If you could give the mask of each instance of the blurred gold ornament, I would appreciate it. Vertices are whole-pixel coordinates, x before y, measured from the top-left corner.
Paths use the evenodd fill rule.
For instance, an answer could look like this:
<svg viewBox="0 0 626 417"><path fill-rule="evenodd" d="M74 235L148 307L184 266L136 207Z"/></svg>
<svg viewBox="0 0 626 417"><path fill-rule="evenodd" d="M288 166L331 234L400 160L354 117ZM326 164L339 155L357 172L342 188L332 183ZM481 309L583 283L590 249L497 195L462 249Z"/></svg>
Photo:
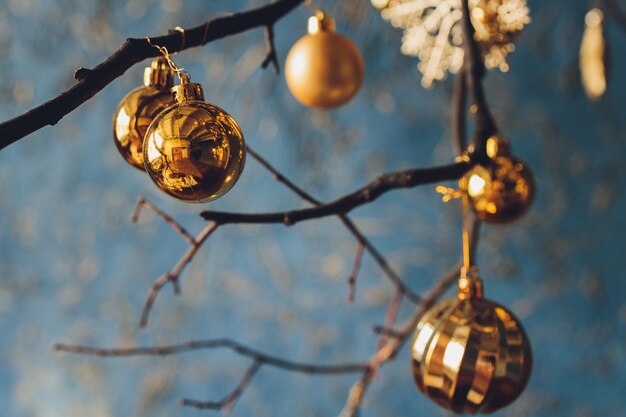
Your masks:
<svg viewBox="0 0 626 417"><path fill-rule="evenodd" d="M533 177L530 170L525 163L511 156L508 143L503 137L493 136L487 140L487 153L490 161L483 165L476 165L467 172L460 181L460 188L467 192L470 204L479 219L495 223L505 223L513 221L522 216L530 206L534 198L535 188Z"/></svg>
<svg viewBox="0 0 626 417"><path fill-rule="evenodd" d="M113 118L113 137L115 145L122 156L130 165L143 171L144 167L142 153L144 136L151 122L161 111L173 104L171 94L169 90L173 84L173 76L174 72L169 66L165 58L160 57L153 60L150 67L145 68L144 77L144 85L133 90L120 101Z"/></svg>
<svg viewBox="0 0 626 417"><path fill-rule="evenodd" d="M462 66L464 52L462 46L461 0L371 0L373 5L381 10L382 17L394 26L404 30L401 48L402 54L419 57L418 70L423 73L422 84L426 89L432 87L433 82L445 78L446 72L456 73ZM525 0L470 0L470 18L475 31L475 38L481 47L486 68L498 68L505 73L510 68L505 60L514 49L513 38L530 22L529 11Z"/></svg>
<svg viewBox="0 0 626 417"><path fill-rule="evenodd" d="M358 90L364 78L364 63L362 55L356 46L347 38L335 32L335 24L333 19L320 11L309 19L308 34L297 41L288 53L285 65L285 74L288 88L297 100L306 106L322 108L332 108L340 106L352 98Z"/></svg>
<svg viewBox="0 0 626 417"><path fill-rule="evenodd" d="M461 271L458 297L438 303L424 314L418 323L410 346L414 379L420 391L438 404L457 413L491 413L513 402L523 391L528 381L532 366L532 356L529 340L519 320L506 308L483 298L481 281L474 267Z"/></svg>
<svg viewBox="0 0 626 417"><path fill-rule="evenodd" d="M584 89L588 97L593 100L597 100L601 99L605 92L607 87L607 62L606 43L604 33L604 16L601 10L597 9L592 9L587 14L585 18L585 28L580 47L579 61L581 74L581 78Z"/></svg>
<svg viewBox="0 0 626 417"><path fill-rule="evenodd" d="M157 186L163 191L173 197L186 202L207 202L220 197L230 190L239 178L245 163L245 146L243 134L235 120L221 108L205 102L201 85L191 82L187 74L181 76L181 84L172 88L173 99L176 103L159 114L151 124L146 135L143 148L143 157L146 170Z"/></svg>

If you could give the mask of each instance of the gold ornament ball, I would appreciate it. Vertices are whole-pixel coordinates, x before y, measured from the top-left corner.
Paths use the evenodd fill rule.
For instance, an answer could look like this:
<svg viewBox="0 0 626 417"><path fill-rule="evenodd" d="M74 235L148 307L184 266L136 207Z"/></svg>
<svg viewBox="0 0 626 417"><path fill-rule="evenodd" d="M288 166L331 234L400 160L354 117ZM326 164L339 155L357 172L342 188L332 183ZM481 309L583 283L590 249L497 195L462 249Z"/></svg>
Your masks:
<svg viewBox="0 0 626 417"><path fill-rule="evenodd" d="M244 138L240 128L234 119L221 108L205 102L200 84L190 83L188 77L184 76L181 84L172 89L176 104L161 112L149 127L144 143L143 152L144 165L149 176L162 191L179 200L198 203L211 201L220 197L230 190L237 181L244 167L245 161L245 147Z"/></svg>
<svg viewBox="0 0 626 417"><path fill-rule="evenodd" d="M159 113L174 103L170 91L173 84L173 72L163 58L156 58L149 67L145 69L144 78L144 85L133 90L121 100L113 116L113 140L120 154L131 166L144 171L143 156L143 140L150 124Z"/></svg>
<svg viewBox="0 0 626 417"><path fill-rule="evenodd" d="M534 198L535 190L535 184L531 171L525 163L510 155L508 142L504 138L493 136L487 142L487 153L490 159L483 165L476 165L467 172L461 180L460 188L467 191L470 204L477 217L482 220L493 223L508 223L520 218L529 208Z"/></svg>
<svg viewBox="0 0 626 417"><path fill-rule="evenodd" d="M364 78L364 63L362 55L358 49L350 40L334 31L334 20L322 14L309 18L309 33L295 43L288 54L285 65L285 74L288 87L291 92L298 101L307 106L321 108L332 108L340 106L350 100L357 92Z"/></svg>
<svg viewBox="0 0 626 417"><path fill-rule="evenodd" d="M523 391L528 381L532 365L532 359L529 341L518 319L507 309L489 300L474 297L462 300L457 298L441 302L426 312L419 322L410 346L414 379L420 391L441 406L459 413L491 413L513 402Z"/></svg>

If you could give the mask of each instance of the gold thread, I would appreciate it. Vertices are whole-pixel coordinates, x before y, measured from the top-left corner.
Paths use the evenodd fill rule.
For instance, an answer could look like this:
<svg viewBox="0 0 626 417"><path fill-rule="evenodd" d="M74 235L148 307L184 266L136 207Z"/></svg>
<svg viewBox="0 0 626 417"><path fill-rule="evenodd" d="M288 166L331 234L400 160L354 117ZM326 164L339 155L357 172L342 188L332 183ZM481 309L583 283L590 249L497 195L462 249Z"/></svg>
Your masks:
<svg viewBox="0 0 626 417"><path fill-rule="evenodd" d="M185 68L179 68L171 58L169 53L166 47L160 46L152 43L149 37L144 37L150 45L158 50L164 56L169 67L175 72L179 79L182 84L183 75L181 75L184 69Z"/></svg>

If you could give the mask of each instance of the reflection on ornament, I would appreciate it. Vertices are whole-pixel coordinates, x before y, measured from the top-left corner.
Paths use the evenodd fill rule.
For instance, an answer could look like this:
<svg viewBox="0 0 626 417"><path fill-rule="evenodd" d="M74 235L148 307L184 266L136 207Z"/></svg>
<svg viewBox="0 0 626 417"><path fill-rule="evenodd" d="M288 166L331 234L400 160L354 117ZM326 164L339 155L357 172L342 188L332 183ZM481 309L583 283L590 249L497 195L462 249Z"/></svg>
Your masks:
<svg viewBox="0 0 626 417"><path fill-rule="evenodd" d="M462 270L459 285L459 297L444 301L427 310L417 325L410 347L414 379L420 391L440 405L458 413L491 413L513 402L523 391L528 381L532 366L532 358L529 340L519 320L506 308L483 298L481 281L474 269Z"/></svg>
<svg viewBox="0 0 626 417"><path fill-rule="evenodd" d="M172 98L169 90L173 84L173 72L168 65L166 60L161 57L153 60L150 67L146 68L144 74L144 86L136 88L123 98L117 108L113 118L113 137L115 145L122 156L129 164L143 171L144 169L142 152L144 136L151 122L161 111L173 104Z"/></svg>
<svg viewBox="0 0 626 417"><path fill-rule="evenodd" d="M579 60L582 84L587 95L590 99L595 100L601 99L607 89L606 46L603 23L605 17L600 9L592 9L587 14L585 18L585 28L581 42Z"/></svg>
<svg viewBox="0 0 626 417"><path fill-rule="evenodd" d="M395 27L404 29L401 50L402 54L419 57L418 70L423 73L422 84L426 89L432 87L434 81L444 79L447 71L455 73L460 69L463 61L461 11L461 0L371 0L373 5L381 10L381 16ZM470 0L470 18L475 30L475 38L481 47L487 68L498 68L504 72L508 71L507 57L514 49L512 42L515 35L522 30L524 26L530 22L529 11L525 0Z"/></svg>
<svg viewBox="0 0 626 417"><path fill-rule="evenodd" d="M171 89L176 103L159 114L150 126L144 142L143 155L146 170L157 186L163 191L173 197L186 202L207 202L220 197L230 190L239 178L245 164L245 145L243 135L236 121L221 108L205 102L200 84L190 83L189 76L183 75L181 84Z"/></svg>
<svg viewBox="0 0 626 417"><path fill-rule="evenodd" d="M364 62L361 54L357 47L347 38L336 33L333 19L320 12L309 19L308 34L296 42L289 52L285 64L285 71L286 81L289 89L296 99L306 106L322 108L332 108L342 105L352 98L359 88L364 78Z"/></svg>
<svg viewBox="0 0 626 417"><path fill-rule="evenodd" d="M535 185L530 169L521 161L511 156L507 141L501 137L495 136L488 139L487 144L487 152L490 160L484 165L476 165L466 173L460 182L460 188L467 191L470 204L479 219L495 223L507 223L515 220L523 215L528 209L533 201Z"/></svg>

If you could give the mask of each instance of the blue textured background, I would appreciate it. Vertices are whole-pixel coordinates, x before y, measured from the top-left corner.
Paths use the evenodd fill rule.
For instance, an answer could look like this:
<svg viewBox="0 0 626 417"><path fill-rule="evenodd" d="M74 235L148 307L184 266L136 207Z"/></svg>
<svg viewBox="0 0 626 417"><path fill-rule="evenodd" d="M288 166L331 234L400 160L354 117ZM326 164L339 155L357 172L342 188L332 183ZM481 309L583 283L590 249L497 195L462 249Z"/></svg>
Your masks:
<svg viewBox="0 0 626 417"><path fill-rule="evenodd" d="M0 414L15 417L196 416L196 410L179 408L177 398L218 399L232 388L250 361L226 351L199 352L166 358L103 359L51 353L50 344L61 341L107 346L176 343L190 339L228 336L271 353L300 361L330 363L367 358L376 347L371 323L380 323L393 290L367 255L360 275L356 303L348 306L346 278L352 265L354 241L335 218L295 226L228 226L216 231L182 278L183 295L177 299L167 287L158 299L149 329L139 332L137 324L142 303L154 278L170 268L185 249L185 243L155 216L147 213L136 226L127 220L138 195L147 196L195 232L204 225L197 215L203 207L178 204L157 191L145 176L125 165L111 142L110 121L117 102L141 81L142 66L136 66L54 127L46 127L0 153ZM485 226L478 259L489 297L511 307L522 319L533 342L535 365L529 387L519 400L496 416L579 417L626 416L626 282L624 278L626 143L623 103L626 99L624 36L610 20L607 29L612 55L612 80L604 102L593 104L584 97L579 82L577 54L587 2L576 0L530 1L534 21L519 39L509 74L489 73L486 89L496 116L518 155L533 167L539 188L536 203L526 218L506 227ZM367 80L355 100L333 113L303 108L288 94L283 78L258 68L264 56L264 39L260 29L178 55L175 60L204 85L207 100L226 109L239 121L249 143L296 182L325 200L353 191L382 172L449 162L453 156L449 139L450 79L429 92L421 89L415 61L398 53L401 33L384 22L367 0L339 2L319 1L336 15L339 31L355 40L366 56ZM196 25L219 12L243 10L266 1L188 0L1 0L0 5L0 119L10 118L70 87L74 68L93 66L111 53L126 37L160 34L173 27ZM416 291L424 289L460 257L459 212L456 204L442 204L430 185L419 189L395 192L353 213L354 218ZM339 413L354 376L324 377L295 374L264 367L233 410L233 416L330 416ZM419 394L413 385L406 348L394 363L385 366L368 395L362 416L448 415ZM240 182L226 197L209 205L212 209L246 211L291 209L305 206L250 159ZM277 47L282 60L293 42L304 33L308 12L303 6L276 25Z"/></svg>

